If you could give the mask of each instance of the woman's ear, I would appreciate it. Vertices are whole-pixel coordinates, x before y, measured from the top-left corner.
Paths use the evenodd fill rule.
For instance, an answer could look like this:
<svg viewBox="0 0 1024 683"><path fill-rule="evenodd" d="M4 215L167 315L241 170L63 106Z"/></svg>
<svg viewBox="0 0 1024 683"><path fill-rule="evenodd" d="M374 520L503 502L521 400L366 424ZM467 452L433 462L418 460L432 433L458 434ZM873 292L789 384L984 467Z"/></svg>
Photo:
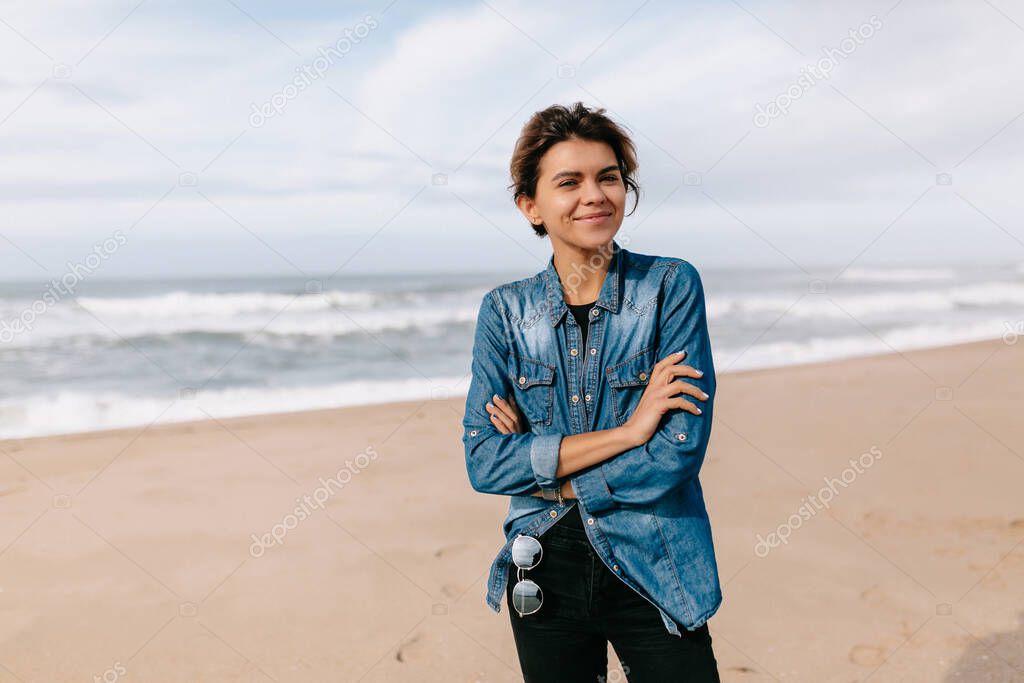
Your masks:
<svg viewBox="0 0 1024 683"><path fill-rule="evenodd" d="M543 222L537 211L536 202L531 198L522 193L516 197L516 204L520 211L527 219L530 223L536 226L540 226Z"/></svg>

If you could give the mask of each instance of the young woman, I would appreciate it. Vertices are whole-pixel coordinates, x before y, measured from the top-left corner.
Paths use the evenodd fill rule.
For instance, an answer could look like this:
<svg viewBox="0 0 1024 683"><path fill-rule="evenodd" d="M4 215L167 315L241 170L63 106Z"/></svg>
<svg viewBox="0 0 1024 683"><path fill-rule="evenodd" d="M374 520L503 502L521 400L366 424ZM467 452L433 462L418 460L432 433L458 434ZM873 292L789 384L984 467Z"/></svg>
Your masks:
<svg viewBox="0 0 1024 683"><path fill-rule="evenodd" d="M511 497L503 528L506 542L491 566L486 602L496 612L505 593L521 668L526 681L601 681L607 674L607 646L610 641L629 681L719 681L707 621L719 608L722 598L709 521L698 476L710 435L715 382L701 279L686 260L628 252L616 238L623 220L627 191L638 199L635 146L626 133L602 112L577 103L570 107L554 106L534 114L522 130L510 165L515 202L538 236L548 235L554 253L543 272L494 288L483 297L477 321L463 438L469 480L476 491Z"/></svg>

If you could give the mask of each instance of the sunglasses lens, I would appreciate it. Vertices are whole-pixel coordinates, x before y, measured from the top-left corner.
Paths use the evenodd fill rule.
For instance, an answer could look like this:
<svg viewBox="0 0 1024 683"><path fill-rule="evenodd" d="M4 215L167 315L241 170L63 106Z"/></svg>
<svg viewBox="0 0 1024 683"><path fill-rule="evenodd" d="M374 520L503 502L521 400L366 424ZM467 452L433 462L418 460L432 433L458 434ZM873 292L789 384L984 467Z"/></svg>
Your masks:
<svg viewBox="0 0 1024 683"><path fill-rule="evenodd" d="M513 563L518 567L522 569L531 569L537 566L540 561L542 552L540 543L537 539L530 536L518 536L513 543L511 550Z"/></svg>
<svg viewBox="0 0 1024 683"><path fill-rule="evenodd" d="M514 587L512 596L514 608L522 615L531 614L539 610L543 600L542 592L539 586L533 581L527 579L518 582Z"/></svg>

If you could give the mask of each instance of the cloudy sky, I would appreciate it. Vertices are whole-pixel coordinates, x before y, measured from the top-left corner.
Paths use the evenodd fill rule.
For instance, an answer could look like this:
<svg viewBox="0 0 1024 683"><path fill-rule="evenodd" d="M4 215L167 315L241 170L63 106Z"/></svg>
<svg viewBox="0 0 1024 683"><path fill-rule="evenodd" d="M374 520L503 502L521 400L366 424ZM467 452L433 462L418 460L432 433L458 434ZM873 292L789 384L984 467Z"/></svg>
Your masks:
<svg viewBox="0 0 1024 683"><path fill-rule="evenodd" d="M539 270L551 249L537 238L509 201L507 163L517 133L530 114L553 103L601 105L632 132L639 148L642 202L624 225L633 250L682 256L704 266L841 267L855 264L1024 263L1024 166L1024 2L910 0L879 2L612 2L288 3L249 0L44 2L0 3L0 280L57 276L119 230L128 239L101 267L108 277L468 269Z"/></svg>

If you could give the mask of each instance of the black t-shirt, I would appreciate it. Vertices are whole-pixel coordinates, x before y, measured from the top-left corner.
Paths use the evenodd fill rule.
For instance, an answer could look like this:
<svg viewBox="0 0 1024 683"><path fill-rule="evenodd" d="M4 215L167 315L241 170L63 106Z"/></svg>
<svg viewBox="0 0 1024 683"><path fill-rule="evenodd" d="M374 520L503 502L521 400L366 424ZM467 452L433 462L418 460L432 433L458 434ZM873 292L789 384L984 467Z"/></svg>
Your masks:
<svg viewBox="0 0 1024 683"><path fill-rule="evenodd" d="M581 337L582 341L581 353L586 351L587 343L587 338L589 330L589 321L590 311L597 301L586 304L566 304L581 329ZM561 525L576 528L583 530L583 522L579 506L577 502L570 511L563 516L557 523Z"/></svg>
<svg viewBox="0 0 1024 683"><path fill-rule="evenodd" d="M586 342L589 329L589 319L590 311L597 301L586 304L567 304L568 307L581 329L581 337L583 340L583 347L586 347Z"/></svg>

